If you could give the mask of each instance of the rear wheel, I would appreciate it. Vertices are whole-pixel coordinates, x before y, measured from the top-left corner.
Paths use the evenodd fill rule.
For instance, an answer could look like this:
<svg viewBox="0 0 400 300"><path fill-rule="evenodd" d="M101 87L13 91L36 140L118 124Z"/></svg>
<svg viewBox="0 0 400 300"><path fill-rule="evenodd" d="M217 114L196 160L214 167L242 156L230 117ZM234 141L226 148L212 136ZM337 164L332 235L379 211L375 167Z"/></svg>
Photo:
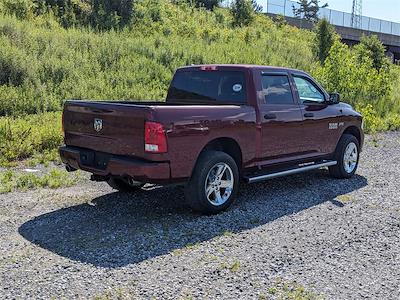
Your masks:
<svg viewBox="0 0 400 300"><path fill-rule="evenodd" d="M144 185L144 184L137 182L131 181L116 177L112 177L106 181L113 189L123 192L134 192L140 190Z"/></svg>
<svg viewBox="0 0 400 300"><path fill-rule="evenodd" d="M349 178L353 176L357 169L359 160L359 143L356 137L352 135L348 134L344 134L341 138L337 146L335 154L335 158L337 162L337 165L329 167L330 175L336 178Z"/></svg>
<svg viewBox="0 0 400 300"><path fill-rule="evenodd" d="M185 189L185 197L190 206L195 210L203 213L210 214L218 213L228 208L233 202L237 194L239 182L239 175L238 168L233 158L224 152L218 151L205 151L200 157L196 165L195 169L191 178Z"/></svg>

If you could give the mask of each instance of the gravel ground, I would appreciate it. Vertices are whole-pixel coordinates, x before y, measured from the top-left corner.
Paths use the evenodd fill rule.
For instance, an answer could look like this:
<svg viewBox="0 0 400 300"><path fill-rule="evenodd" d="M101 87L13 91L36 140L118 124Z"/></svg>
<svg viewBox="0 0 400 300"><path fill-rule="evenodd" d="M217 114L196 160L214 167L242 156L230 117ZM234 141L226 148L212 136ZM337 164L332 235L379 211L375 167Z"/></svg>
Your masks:
<svg viewBox="0 0 400 300"><path fill-rule="evenodd" d="M290 296L294 291L308 299L320 295L328 299L400 299L400 151L400 133L379 134L377 142L368 136L357 175L349 180L332 180L324 170L242 186L238 202L228 211L216 216L201 216L180 205L183 199L182 187L155 188L132 195L115 193L104 184L87 182L79 186L54 191L44 189L27 192L0 195L0 298L44 298L92 298L189 299L265 299Z"/></svg>

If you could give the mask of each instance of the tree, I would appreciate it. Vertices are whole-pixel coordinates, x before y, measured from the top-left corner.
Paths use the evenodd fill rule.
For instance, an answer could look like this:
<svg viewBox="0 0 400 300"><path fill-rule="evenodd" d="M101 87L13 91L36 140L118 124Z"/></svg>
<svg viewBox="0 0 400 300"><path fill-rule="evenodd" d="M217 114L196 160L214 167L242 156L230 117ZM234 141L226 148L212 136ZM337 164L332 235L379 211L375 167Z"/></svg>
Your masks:
<svg viewBox="0 0 400 300"><path fill-rule="evenodd" d="M90 0L83 0L79 1L73 0L32 0L35 4L36 8L35 10L37 15L44 14L50 11L58 18L61 25L65 27L70 27L76 25L87 25L89 18L92 13L91 2Z"/></svg>
<svg viewBox="0 0 400 300"><path fill-rule="evenodd" d="M335 31L333 26L329 23L327 19L324 18L318 22L315 29L316 33L315 37L313 50L315 55L319 60L322 66L323 65L335 40Z"/></svg>
<svg viewBox="0 0 400 300"><path fill-rule="evenodd" d="M135 0L32 0L35 4L37 14L42 14L51 11L59 20L62 26L67 27L78 25L87 25L89 24L100 29L108 29L122 27L130 23L133 13L133 9ZM27 0L18 0L22 2Z"/></svg>
<svg viewBox="0 0 400 300"><path fill-rule="evenodd" d="M254 1L250 0L235 0L232 4L231 8L231 12L233 17L233 25L236 26L246 26L252 23L254 19L255 15L255 12Z"/></svg>
<svg viewBox="0 0 400 300"><path fill-rule="evenodd" d="M263 9L263 7L257 3L257 0L252 0L251 3L252 1L253 8L255 12L261 12Z"/></svg>
<svg viewBox="0 0 400 300"><path fill-rule="evenodd" d="M16 17L20 19L24 19L29 17L31 16L33 11L36 7L34 3L32 1L28 0L4 0L2 1L1 1L0 5L3 11L8 14L12 14L16 16Z"/></svg>
<svg viewBox="0 0 400 300"><path fill-rule="evenodd" d="M296 6L292 5L294 16L298 18L303 18L307 20L312 22L316 22L319 20L318 13L321 8L325 8L329 5L326 3L320 7L319 2L319 0L300 0L297 2L300 6L299 8L295 8L295 7Z"/></svg>
<svg viewBox="0 0 400 300"><path fill-rule="evenodd" d="M132 15L133 10L134 0L91 0L92 10L92 14L91 19L92 25L97 26L101 29L108 29L118 27L122 27L130 23Z"/></svg>
<svg viewBox="0 0 400 300"><path fill-rule="evenodd" d="M372 61L373 67L378 71L382 69L382 68L386 68L389 64L388 60L385 54L385 47L376 35L366 36L365 35L361 38L361 42L355 47L359 61L363 60L365 57L369 57Z"/></svg>
<svg viewBox="0 0 400 300"><path fill-rule="evenodd" d="M194 5L198 7L203 7L208 10L213 10L214 8L219 6L222 1L223 0L185 0L192 5Z"/></svg>

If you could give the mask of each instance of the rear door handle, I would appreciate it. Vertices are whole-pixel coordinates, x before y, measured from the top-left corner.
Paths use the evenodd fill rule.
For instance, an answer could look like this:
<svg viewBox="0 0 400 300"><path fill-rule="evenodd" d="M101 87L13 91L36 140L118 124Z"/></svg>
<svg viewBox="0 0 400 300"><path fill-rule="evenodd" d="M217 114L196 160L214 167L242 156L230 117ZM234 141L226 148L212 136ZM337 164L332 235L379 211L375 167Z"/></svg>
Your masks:
<svg viewBox="0 0 400 300"><path fill-rule="evenodd" d="M265 114L264 116L264 119L270 120L275 119L277 118L276 114L271 114L273 113L269 114Z"/></svg>
<svg viewBox="0 0 400 300"><path fill-rule="evenodd" d="M314 116L314 114L312 113L306 113L305 112L304 117L309 118L315 117Z"/></svg>

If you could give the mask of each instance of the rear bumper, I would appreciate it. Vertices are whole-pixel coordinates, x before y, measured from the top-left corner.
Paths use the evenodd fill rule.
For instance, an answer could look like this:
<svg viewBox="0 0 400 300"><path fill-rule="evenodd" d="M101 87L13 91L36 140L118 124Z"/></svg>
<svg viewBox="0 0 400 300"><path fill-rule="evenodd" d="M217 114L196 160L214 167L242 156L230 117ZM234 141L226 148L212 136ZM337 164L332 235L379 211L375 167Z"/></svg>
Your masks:
<svg viewBox="0 0 400 300"><path fill-rule="evenodd" d="M113 176L130 177L137 181L147 183L155 183L166 182L170 180L170 166L168 162L151 162L135 158L104 153L83 148L68 146L64 146L59 148L60 155L62 162L66 165L75 169L80 169L101 176Z"/></svg>

